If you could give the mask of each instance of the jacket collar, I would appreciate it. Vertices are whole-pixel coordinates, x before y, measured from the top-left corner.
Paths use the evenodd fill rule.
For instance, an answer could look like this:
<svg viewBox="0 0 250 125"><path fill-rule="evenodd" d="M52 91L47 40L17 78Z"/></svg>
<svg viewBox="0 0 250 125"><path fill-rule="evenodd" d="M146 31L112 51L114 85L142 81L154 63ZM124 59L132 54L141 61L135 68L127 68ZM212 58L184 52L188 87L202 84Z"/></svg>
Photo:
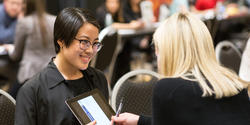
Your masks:
<svg viewBox="0 0 250 125"><path fill-rule="evenodd" d="M48 80L49 86L48 84L49 89L51 89L55 87L60 84L64 83L65 79L64 78L57 68L53 61L53 57L52 59L48 65L48 69L49 69L47 73L48 74L47 78L48 76ZM86 77L91 81L89 82L93 83L94 74L93 73L91 70L88 69L91 67L89 67L85 70L81 70L81 71L84 75L84 77Z"/></svg>

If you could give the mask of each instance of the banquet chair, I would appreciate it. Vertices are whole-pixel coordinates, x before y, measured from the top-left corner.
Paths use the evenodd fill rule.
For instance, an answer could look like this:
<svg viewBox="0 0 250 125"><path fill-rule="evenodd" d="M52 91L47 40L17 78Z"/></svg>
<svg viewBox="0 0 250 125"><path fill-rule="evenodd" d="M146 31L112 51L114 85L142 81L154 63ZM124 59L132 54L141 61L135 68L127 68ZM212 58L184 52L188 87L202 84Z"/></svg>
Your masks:
<svg viewBox="0 0 250 125"><path fill-rule="evenodd" d="M150 115L152 114L151 107L153 88L155 84L158 80L160 75L157 73L149 70L137 69L139 70L132 71L127 73L120 78L115 85L111 96L111 102L112 108L116 111L121 100L123 97L123 106L121 110L121 112L128 112L137 114Z"/></svg>
<svg viewBox="0 0 250 125"><path fill-rule="evenodd" d="M241 60L241 57L242 55L240 51L232 42L228 41L221 41L223 42L219 42L216 47L215 50L216 55L216 59L217 59L219 63L228 68L234 71L238 74Z"/></svg>
<svg viewBox="0 0 250 125"><path fill-rule="evenodd" d="M14 98L13 98L6 92L0 89L0 125L14 125L15 111L15 107L16 103Z"/></svg>

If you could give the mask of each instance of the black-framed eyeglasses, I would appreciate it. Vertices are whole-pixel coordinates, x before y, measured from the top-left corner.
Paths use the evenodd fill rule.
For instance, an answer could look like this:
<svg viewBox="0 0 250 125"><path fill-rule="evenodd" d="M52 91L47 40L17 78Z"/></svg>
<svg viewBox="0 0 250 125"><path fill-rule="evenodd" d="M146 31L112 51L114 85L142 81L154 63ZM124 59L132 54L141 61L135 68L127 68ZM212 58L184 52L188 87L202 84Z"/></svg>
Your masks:
<svg viewBox="0 0 250 125"><path fill-rule="evenodd" d="M79 41L80 44L79 45L80 49L85 50L89 48L91 45L93 50L95 52L96 52L100 51L103 45L101 42L94 42L92 45L91 42L88 40L82 40L75 38L74 39Z"/></svg>

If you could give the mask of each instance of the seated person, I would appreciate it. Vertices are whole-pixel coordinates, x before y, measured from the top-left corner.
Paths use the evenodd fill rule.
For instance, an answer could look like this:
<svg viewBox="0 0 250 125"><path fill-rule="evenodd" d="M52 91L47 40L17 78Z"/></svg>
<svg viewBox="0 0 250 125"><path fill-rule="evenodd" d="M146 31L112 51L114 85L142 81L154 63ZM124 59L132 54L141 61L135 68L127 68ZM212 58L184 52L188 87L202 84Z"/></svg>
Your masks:
<svg viewBox="0 0 250 125"><path fill-rule="evenodd" d="M80 124L66 105L65 100L76 96L82 93L98 88L108 102L108 93L107 80L102 72L89 66L89 62L97 53L101 49L102 45L98 40L99 30L99 25L94 17L87 10L80 8L66 8L60 12L56 19L54 26L54 44L56 55L43 70L27 81L20 89L17 96L15 118L15 125L80 125Z"/></svg>
<svg viewBox="0 0 250 125"><path fill-rule="evenodd" d="M131 70L130 68L130 64L133 58L132 57L133 53L136 52L146 52L147 55L151 54L151 51L149 45L149 40L150 36L146 36L140 35L142 36L137 36L126 38L126 41L120 53L118 54L114 70L113 73L114 71L111 81L111 88L113 88L118 79L123 75ZM126 0L123 2L122 9L122 14L124 21L124 23L128 24L133 27L132 28L136 29L144 27L143 23L141 19L141 11L140 4L142 0ZM115 24L111 26L113 26L118 28L119 30L121 27L123 28L123 26L118 25L118 26ZM123 67L122 69L119 67ZM126 26L124 27L125 28L126 28Z"/></svg>
<svg viewBox="0 0 250 125"><path fill-rule="evenodd" d="M209 31L204 23L194 15L185 12L181 12L173 15L161 24L155 32L153 36L153 39L155 47L155 53L157 57L158 71L162 75L162 79L157 82L153 90L152 105L152 118L128 113L123 113L118 116L120 117L112 117L112 122L121 125L170 125L248 125L250 120L250 105L246 89L249 84L240 79L237 74L226 68L220 65L216 59L214 49L213 42Z"/></svg>
<svg viewBox="0 0 250 125"><path fill-rule="evenodd" d="M37 73L41 71L49 62L51 57L55 55L54 47L53 42L53 28L55 20L55 16L50 15L47 13L45 11L43 0L25 0L25 4L26 10L23 18L18 20L17 27L16 25L16 30L14 42L14 48L15 48L13 52L9 52L9 56L12 61L19 63L19 69L17 75L17 82L14 83L10 89L10 93L15 99L19 87L27 80L29 79ZM13 46L11 45L6 45L7 48Z"/></svg>
<svg viewBox="0 0 250 125"><path fill-rule="evenodd" d="M23 15L22 11L23 5L23 0L3 0L3 4L0 4L0 38L0 44L12 44L14 40L15 29L17 21L17 19L22 17Z"/></svg>
<svg viewBox="0 0 250 125"><path fill-rule="evenodd" d="M110 25L115 22L123 22L123 19L121 13L121 8L120 4L121 6L120 0L105 0L105 4L104 2L100 7L99 6L96 12L96 16L99 23L101 27L101 29L102 29Z"/></svg>
<svg viewBox="0 0 250 125"><path fill-rule="evenodd" d="M124 20L122 10L122 5L120 0L105 0L105 3L99 7L98 8L96 14L97 19L100 24L101 28L102 29L110 25L112 25L113 28L118 29L138 29L143 27L143 23L140 21L133 21L126 23L124 23Z"/></svg>

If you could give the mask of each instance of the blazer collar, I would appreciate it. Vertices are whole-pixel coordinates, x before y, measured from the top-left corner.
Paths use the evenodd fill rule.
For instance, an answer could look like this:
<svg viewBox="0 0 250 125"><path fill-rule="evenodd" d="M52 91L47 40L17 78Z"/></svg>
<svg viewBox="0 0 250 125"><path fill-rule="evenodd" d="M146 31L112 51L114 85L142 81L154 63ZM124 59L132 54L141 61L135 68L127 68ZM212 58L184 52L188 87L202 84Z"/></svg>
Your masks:
<svg viewBox="0 0 250 125"><path fill-rule="evenodd" d="M48 69L49 69L47 73L48 75L48 80L49 86L48 84L49 89L53 88L60 84L64 83L65 79L64 78L57 68L53 61L53 57L52 59L48 65ZM89 71L89 67L85 70L81 70L81 71L84 75L84 77L86 77L91 81L89 82L93 82L94 75L93 71L92 73L90 69Z"/></svg>

